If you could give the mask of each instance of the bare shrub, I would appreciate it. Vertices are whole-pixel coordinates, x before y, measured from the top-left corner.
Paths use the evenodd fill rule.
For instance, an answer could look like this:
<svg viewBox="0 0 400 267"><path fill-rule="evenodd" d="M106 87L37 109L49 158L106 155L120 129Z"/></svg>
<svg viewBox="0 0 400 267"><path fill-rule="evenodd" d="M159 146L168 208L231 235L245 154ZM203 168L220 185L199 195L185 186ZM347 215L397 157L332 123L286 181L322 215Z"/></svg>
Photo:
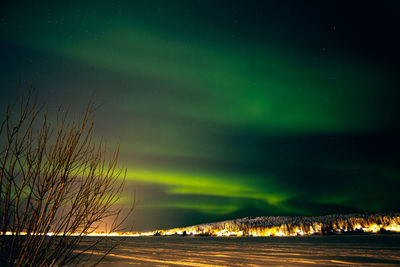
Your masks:
<svg viewBox="0 0 400 267"><path fill-rule="evenodd" d="M12 106L8 106L5 118L0 126L0 194L0 266L57 266L75 263L91 251L97 251L101 242L101 254L106 255L116 244L112 242L105 247L103 238L93 238L89 244L82 247L84 236L97 230L107 219L112 221L106 232L116 231L132 210L134 206L122 216L122 210L115 205L121 195L124 185L125 170L117 168L118 156L118 146L110 156L103 141L95 141L93 137L93 129L95 105L90 101L81 120L70 121L66 113L59 111L53 124L49 122L49 115L44 106L40 106L31 92Z"/></svg>

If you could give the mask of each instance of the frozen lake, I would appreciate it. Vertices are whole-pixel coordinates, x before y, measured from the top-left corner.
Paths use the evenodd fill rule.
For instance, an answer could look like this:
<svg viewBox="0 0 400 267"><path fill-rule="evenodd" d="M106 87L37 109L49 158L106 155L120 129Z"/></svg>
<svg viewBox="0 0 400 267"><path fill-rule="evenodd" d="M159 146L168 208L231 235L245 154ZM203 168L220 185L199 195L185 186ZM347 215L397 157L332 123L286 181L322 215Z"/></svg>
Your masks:
<svg viewBox="0 0 400 267"><path fill-rule="evenodd" d="M125 266L129 265L148 266L270 266L308 266L312 265L337 266L347 266L351 265L358 266L396 266L400 265L400 235L356 235L352 236L326 236L239 238L193 237L189 236L185 237L176 236L162 237L130 237L122 239L122 244L103 260L99 266Z"/></svg>

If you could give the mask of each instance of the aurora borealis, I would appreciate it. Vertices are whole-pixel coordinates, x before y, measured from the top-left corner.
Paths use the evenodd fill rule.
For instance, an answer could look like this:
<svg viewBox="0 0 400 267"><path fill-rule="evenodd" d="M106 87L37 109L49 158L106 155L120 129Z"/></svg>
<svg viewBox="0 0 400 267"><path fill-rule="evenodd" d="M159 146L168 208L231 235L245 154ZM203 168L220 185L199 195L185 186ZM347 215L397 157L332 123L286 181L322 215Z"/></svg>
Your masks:
<svg viewBox="0 0 400 267"><path fill-rule="evenodd" d="M400 58L398 34L400 5L395 1L337 1L322 3L316 1L97 1L92 3L47 1L22 2L4 1L0 4L0 103L2 108L18 94L19 80L25 87L32 83L42 97L51 105L71 105L73 111L79 112L92 95L102 105L96 117L96 132L113 144L119 142L121 165L128 168L126 194L120 204L128 203L135 188L139 205L131 218L137 230L169 228L247 216L272 215L322 215L330 213L400 211L399 127L399 63Z"/></svg>

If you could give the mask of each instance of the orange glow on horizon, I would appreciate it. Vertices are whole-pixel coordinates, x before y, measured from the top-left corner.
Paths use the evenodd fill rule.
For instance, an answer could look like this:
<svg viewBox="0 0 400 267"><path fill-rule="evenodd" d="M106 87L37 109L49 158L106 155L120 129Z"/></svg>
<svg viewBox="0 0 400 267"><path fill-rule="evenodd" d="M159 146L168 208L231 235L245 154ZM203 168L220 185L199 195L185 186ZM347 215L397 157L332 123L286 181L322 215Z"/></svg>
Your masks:
<svg viewBox="0 0 400 267"><path fill-rule="evenodd" d="M289 224L285 224L270 226L265 226L249 227L245 225L239 225L232 223L222 222L220 223L208 224L162 230L158 230L146 232L93 232L81 235L83 236L111 236L115 237L119 236L124 237L159 236L187 235L196 236L234 237L241 237L246 236L250 237L289 236L307 236L315 234L326 234L328 230L326 225L320 222ZM400 233L400 216L388 216L372 217L366 218L355 217L346 219L338 219L330 223L329 233L336 234L355 232L373 233L388 232ZM67 236L76 236L80 235L79 233L68 233ZM14 235L14 232L7 231L5 235ZM27 235L27 232L20 232L19 235ZM48 236L54 236L52 232L45 234ZM379 218L380 224L378 224L376 218ZM41 232L35 235L43 235ZM64 235L60 232L59 236ZM1 231L0 235L3 235Z"/></svg>

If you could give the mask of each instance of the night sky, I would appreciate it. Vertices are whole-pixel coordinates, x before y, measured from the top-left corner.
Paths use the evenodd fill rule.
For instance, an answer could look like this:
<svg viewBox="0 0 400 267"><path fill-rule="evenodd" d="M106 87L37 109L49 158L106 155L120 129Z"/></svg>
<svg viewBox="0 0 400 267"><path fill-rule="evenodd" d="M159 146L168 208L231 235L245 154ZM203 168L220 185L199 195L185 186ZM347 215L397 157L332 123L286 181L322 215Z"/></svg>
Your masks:
<svg viewBox="0 0 400 267"><path fill-rule="evenodd" d="M130 220L136 230L174 227L248 216L273 215L321 215L335 213L400 211L400 132L399 121L400 1L205 1L97 1L91 2L75 1L0 1L0 102L2 110L18 93L20 82L25 89L31 83L51 108L59 105L71 106L71 114L80 114L92 95L101 106L96 115L96 137L104 136L111 145L119 143L121 166L128 167L126 192L119 204L127 205L135 188L139 204Z"/></svg>

